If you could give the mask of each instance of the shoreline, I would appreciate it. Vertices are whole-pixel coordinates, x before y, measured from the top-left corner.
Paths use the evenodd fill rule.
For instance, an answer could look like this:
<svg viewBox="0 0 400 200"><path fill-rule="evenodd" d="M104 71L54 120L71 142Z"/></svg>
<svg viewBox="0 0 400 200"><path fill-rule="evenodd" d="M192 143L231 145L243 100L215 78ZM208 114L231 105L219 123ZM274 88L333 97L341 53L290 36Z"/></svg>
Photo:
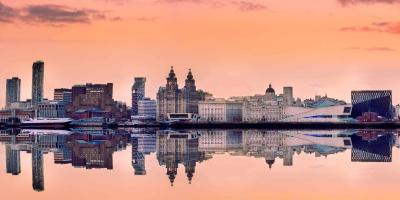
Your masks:
<svg viewBox="0 0 400 200"><path fill-rule="evenodd" d="M242 129L263 129L280 130L278 129L286 130L291 129L316 130L318 129L323 130L332 129L330 130L339 129L400 129L400 122L353 122L349 123L339 122L272 122L242 123L244 122L236 123L222 123L196 122L195 123L189 122L175 122L177 123L166 124L162 123L152 124L123 125L114 124L93 126L94 125L88 126L64 125L60 126L59 124L53 126L48 124L41 126L40 125L30 126L17 125L11 126L4 124L0 127L3 129L13 128L26 129L59 129L82 128L91 128L89 127L98 128L110 129L127 128L147 128L170 129Z"/></svg>

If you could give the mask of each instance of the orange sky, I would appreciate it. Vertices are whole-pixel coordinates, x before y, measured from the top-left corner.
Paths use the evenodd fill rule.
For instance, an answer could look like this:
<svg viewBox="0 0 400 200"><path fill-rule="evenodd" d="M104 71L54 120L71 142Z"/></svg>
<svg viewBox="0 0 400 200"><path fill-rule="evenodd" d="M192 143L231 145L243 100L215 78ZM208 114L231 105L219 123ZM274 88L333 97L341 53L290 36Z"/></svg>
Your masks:
<svg viewBox="0 0 400 200"><path fill-rule="evenodd" d="M346 4L347 0L304 0L298 1L264 0L73 0L0 0L0 95L0 107L4 106L5 79L15 76L22 78L22 99L30 98L31 90L31 66L33 61L40 59L45 60L45 97L52 98L52 90L57 87L70 87L74 84L90 82L99 83L114 82L114 99L129 102L131 85L135 76L147 76L147 96L154 97L158 87L165 84L165 79L171 65L175 66L179 82L182 87L188 69L192 68L198 87L212 93L217 97L225 97L263 93L270 81L278 92L286 85L294 86L296 96L306 98L325 93L329 96L349 100L351 89L392 89L394 93L394 103L400 103L400 91L398 87L400 71L399 63L400 53L400 1L370 0L353 0Z"/></svg>

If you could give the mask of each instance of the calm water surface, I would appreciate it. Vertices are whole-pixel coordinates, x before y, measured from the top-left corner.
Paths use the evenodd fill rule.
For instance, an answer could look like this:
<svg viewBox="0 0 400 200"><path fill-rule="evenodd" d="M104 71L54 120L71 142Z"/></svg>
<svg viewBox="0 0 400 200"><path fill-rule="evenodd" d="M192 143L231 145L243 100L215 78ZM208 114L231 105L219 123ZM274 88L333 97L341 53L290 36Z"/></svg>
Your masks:
<svg viewBox="0 0 400 200"><path fill-rule="evenodd" d="M0 173L1 199L28 199L32 200L61 199L241 199L398 199L400 178L399 131L355 130L309 131L224 130L206 131L172 131L138 130L83 130L65 131L23 130L18 134L1 131L0 156Z"/></svg>

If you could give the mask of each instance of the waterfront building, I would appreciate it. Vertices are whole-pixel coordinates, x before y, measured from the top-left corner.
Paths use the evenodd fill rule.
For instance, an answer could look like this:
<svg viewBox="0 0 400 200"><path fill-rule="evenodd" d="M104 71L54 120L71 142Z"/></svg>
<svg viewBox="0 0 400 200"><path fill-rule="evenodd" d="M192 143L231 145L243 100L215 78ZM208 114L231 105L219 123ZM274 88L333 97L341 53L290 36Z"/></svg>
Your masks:
<svg viewBox="0 0 400 200"><path fill-rule="evenodd" d="M11 117L16 117L20 119L21 120L32 118L36 117L35 116L35 111L31 109L9 109L5 110L0 110L0 122L7 122L7 120Z"/></svg>
<svg viewBox="0 0 400 200"><path fill-rule="evenodd" d="M323 107L308 107L288 106L284 108L285 117L280 121L291 122L341 122L352 121L351 115L352 105L348 104L343 105L338 105Z"/></svg>
<svg viewBox="0 0 400 200"><path fill-rule="evenodd" d="M200 101L199 104L199 114L200 116L202 121L219 122L241 122L242 120L242 111L243 103L242 101L238 101L221 99L208 99L210 100Z"/></svg>
<svg viewBox="0 0 400 200"><path fill-rule="evenodd" d="M295 100L293 94L293 87L284 87L283 90L283 101L284 105L291 106L295 103Z"/></svg>
<svg viewBox="0 0 400 200"><path fill-rule="evenodd" d="M135 77L133 86L132 87L131 96L132 94L132 115L138 115L138 103L139 101L144 99L145 97L145 88L146 78L142 77Z"/></svg>
<svg viewBox="0 0 400 200"><path fill-rule="evenodd" d="M361 116L365 112L374 112L378 114L378 116L388 119L393 119L392 91L391 90L364 90L360 91L351 91L351 100L353 107L351 116L354 118Z"/></svg>
<svg viewBox="0 0 400 200"><path fill-rule="evenodd" d="M21 80L18 77L14 77L10 79L7 79L6 84L6 106L4 107L9 108L13 102L14 103L21 101L20 100L21 84Z"/></svg>
<svg viewBox="0 0 400 200"><path fill-rule="evenodd" d="M22 101L16 102L10 104L9 109L29 109L33 106L32 105L30 100L26 101Z"/></svg>
<svg viewBox="0 0 400 200"><path fill-rule="evenodd" d="M44 84L44 62L42 61L37 61L33 63L32 70L33 70L32 77L32 105L36 106L39 102L43 101L43 96L44 88L43 90Z"/></svg>
<svg viewBox="0 0 400 200"><path fill-rule="evenodd" d="M58 88L54 89L54 101L57 101L62 102L67 105L73 104L72 103L72 89L62 88Z"/></svg>
<svg viewBox="0 0 400 200"><path fill-rule="evenodd" d="M395 119L399 120L400 118L400 104L399 104L395 106L395 117L394 115Z"/></svg>
<svg viewBox="0 0 400 200"><path fill-rule="evenodd" d="M56 101L45 101L38 103L37 106L38 117L49 118L65 118L66 116L66 105L64 102Z"/></svg>
<svg viewBox="0 0 400 200"><path fill-rule="evenodd" d="M76 85L72 87L72 96L73 106L76 107L82 108L83 107L98 107L103 109L107 106L113 104L113 85L112 83L102 84L94 84L88 83L85 85Z"/></svg>
<svg viewBox="0 0 400 200"><path fill-rule="evenodd" d="M179 89L177 79L173 68L172 66L169 75L167 78L167 83L165 87L160 87L157 96L157 121L166 121L168 117L168 114L177 113L191 113L198 114L198 102L205 100L207 96L211 95L201 90L196 90L195 80L193 77L191 70L189 70L185 84L184 88Z"/></svg>
<svg viewBox="0 0 400 200"><path fill-rule="evenodd" d="M270 84L266 91L265 95L257 95L246 98L243 103L243 122L247 122L278 121L284 118L285 115L284 110L285 112L284 106L282 102L278 101L278 97L275 93L275 91Z"/></svg>
<svg viewBox="0 0 400 200"><path fill-rule="evenodd" d="M72 116L76 112L84 110L90 110L95 109L101 111L105 113L110 113L113 117L117 118L126 117L127 113L126 108L126 104L119 102L113 100L113 83L101 84L96 84L88 83L85 85L76 85L72 87Z"/></svg>
<svg viewBox="0 0 400 200"><path fill-rule="evenodd" d="M149 98L145 98L143 99L138 101L138 113L136 113L140 116L145 116L156 119L157 111L157 105L156 100L153 100Z"/></svg>

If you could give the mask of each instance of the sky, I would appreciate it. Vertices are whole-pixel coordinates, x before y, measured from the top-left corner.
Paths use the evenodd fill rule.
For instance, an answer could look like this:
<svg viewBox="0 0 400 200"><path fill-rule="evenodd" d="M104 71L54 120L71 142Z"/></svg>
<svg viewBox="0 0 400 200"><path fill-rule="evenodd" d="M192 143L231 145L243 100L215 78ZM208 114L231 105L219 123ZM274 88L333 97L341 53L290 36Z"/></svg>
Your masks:
<svg viewBox="0 0 400 200"><path fill-rule="evenodd" d="M45 98L53 99L53 88L70 87L75 84L114 82L114 99L130 103L130 92L134 77L141 76L147 77L146 96L154 98L159 87L165 85L170 66L174 66L180 87L184 85L188 69L192 69L198 88L208 91L216 97L224 97L262 94L271 82L277 92L281 94L283 86L294 86L294 96L304 99L313 97L319 94L349 101L351 90L368 89L393 89L394 104L400 103L400 78L400 0L300 0L296 1L282 0L34 0L0 0L0 98L0 107L4 107L6 79L18 75L22 80L22 99L31 98L31 89L32 63L37 60L45 60Z"/></svg>

